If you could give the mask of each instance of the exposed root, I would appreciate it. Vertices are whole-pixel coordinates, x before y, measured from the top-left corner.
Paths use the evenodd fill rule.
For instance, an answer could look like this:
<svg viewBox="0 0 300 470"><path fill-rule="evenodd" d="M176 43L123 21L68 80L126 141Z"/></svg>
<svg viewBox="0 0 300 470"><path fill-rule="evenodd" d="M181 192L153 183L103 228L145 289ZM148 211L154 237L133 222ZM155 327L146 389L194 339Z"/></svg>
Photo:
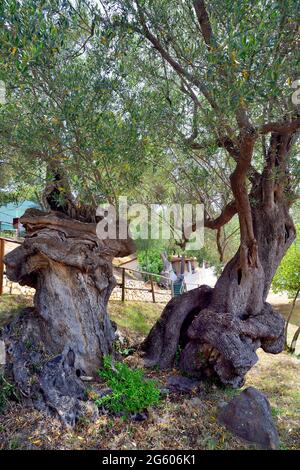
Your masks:
<svg viewBox="0 0 300 470"><path fill-rule="evenodd" d="M261 346L266 352L277 353L282 352L284 345L284 321L279 313L274 312L270 304L265 303L262 312L254 316L238 316L228 312L219 312L212 309L209 305L212 292L206 285L189 292L180 298L174 299L168 304L159 320L150 333L143 346L145 365L150 366L158 365L162 368L173 367L178 346L183 347L179 363L180 369L193 376L205 378L215 375L220 379L222 383L237 387L242 386L246 374L257 361L256 350ZM195 305L194 300L198 298L198 314L190 307ZM184 322L190 326L182 328ZM200 305L208 305L201 309ZM171 337L173 341L170 346Z"/></svg>
<svg viewBox="0 0 300 470"><path fill-rule="evenodd" d="M173 365L178 347L183 345L186 340L186 332L192 320L199 311L207 306L211 299L213 289L205 285L195 289L171 300L164 309L160 318L153 327L141 347L144 354L145 365L149 367L158 365L162 368L168 368Z"/></svg>
<svg viewBox="0 0 300 470"><path fill-rule="evenodd" d="M26 405L32 406L53 416L58 416L64 425L73 427L76 421L83 413L83 400L85 400L85 387L77 375L74 365L75 361L75 353L67 347L62 353L53 357L41 341L40 324L33 308L27 308L15 320L4 328L1 337L6 344L7 358L6 373L16 385Z"/></svg>

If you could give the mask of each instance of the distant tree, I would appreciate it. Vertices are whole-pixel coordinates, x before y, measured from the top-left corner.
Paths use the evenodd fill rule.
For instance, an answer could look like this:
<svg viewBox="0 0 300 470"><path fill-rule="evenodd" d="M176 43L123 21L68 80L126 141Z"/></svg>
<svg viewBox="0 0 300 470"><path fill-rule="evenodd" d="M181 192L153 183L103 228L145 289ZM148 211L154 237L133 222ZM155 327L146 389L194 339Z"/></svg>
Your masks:
<svg viewBox="0 0 300 470"><path fill-rule="evenodd" d="M290 347L288 347L287 338L288 326L295 308L296 301L300 292L300 241L299 237L289 249L283 259L273 279L272 287L274 292L286 292L292 301L291 307L285 326L285 347L294 353L297 340L300 333L300 326L295 334ZM298 237L299 235L299 228L298 230Z"/></svg>
<svg viewBox="0 0 300 470"><path fill-rule="evenodd" d="M138 262L141 269L145 271L159 275L161 272L163 268L163 262L161 256L161 251L157 249L150 249L148 250L142 251L138 253Z"/></svg>

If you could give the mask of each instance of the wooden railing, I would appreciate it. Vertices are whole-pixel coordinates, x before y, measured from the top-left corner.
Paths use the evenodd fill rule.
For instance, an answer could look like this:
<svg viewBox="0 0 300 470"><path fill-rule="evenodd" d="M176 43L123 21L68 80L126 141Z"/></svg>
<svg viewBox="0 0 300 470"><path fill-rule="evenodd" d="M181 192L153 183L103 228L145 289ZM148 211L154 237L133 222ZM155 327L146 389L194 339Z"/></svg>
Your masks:
<svg viewBox="0 0 300 470"><path fill-rule="evenodd" d="M171 282L167 277L159 275L160 276L145 271L128 268L120 267L122 266L112 265L117 270L121 270L121 282L117 282L117 286L121 288L121 299L123 303L126 299L126 290L133 290L149 292L152 294L152 300L155 304L156 300L156 294L163 295L171 295ZM150 288L134 287L126 285L126 270L129 274L131 272L136 273L149 277L150 284ZM3 260L5 251L5 242L20 244L24 243L20 240L12 239L10 238L0 237L0 295L4 294L3 293L3 280L5 272L4 269L4 264ZM157 291L155 288L155 284L154 279L158 277L161 279L166 279L168 284L168 288L166 291L162 290Z"/></svg>
<svg viewBox="0 0 300 470"><path fill-rule="evenodd" d="M171 286L170 279L164 276L151 273L144 271L131 268L125 268L121 266L113 265L114 269L120 269L122 274L121 277L121 282L116 284L122 289L121 295L121 299L123 303L125 300L125 294L126 290L135 290L148 292L152 293L152 300L155 304L156 300L156 294L163 295L170 295L171 291ZM126 271L140 274L144 276L148 276L150 283L150 288L144 288L138 287L126 286ZM167 291L160 290L160 291L155 290L154 285L155 287L154 279L158 277L161 279L166 279L169 287Z"/></svg>
<svg viewBox="0 0 300 470"><path fill-rule="evenodd" d="M121 282L117 282L117 286L121 288L121 300L123 303L126 299L126 290L138 291L142 291L146 292L151 293L152 297L152 302L156 302L158 294L160 296L166 295L172 297L172 281L165 276L159 275L145 271L131 268L126 268L117 265L113 265L114 268L121 271ZM19 245L23 243L23 241L15 239L10 238L0 237L0 295L4 294L3 293L3 282L5 273L3 260L5 252L5 242L13 243ZM144 287L135 287L126 285L126 272L131 273L136 273L145 277L148 277L150 284L150 288ZM163 289L157 290L155 288L155 278L165 279L167 284L168 288L164 290ZM195 288L200 286L200 284L193 284L189 283L189 285L194 285Z"/></svg>
<svg viewBox="0 0 300 470"><path fill-rule="evenodd" d="M5 243L4 239L1 238L0 241L0 295L4 294L3 293L3 286L4 268L4 261L3 263L4 253Z"/></svg>
<svg viewBox="0 0 300 470"><path fill-rule="evenodd" d="M5 252L5 243L6 241L12 243L18 244L22 244L22 241L9 238L1 237L0 238L0 295L4 294L3 293L3 288L4 268L4 264L3 260Z"/></svg>

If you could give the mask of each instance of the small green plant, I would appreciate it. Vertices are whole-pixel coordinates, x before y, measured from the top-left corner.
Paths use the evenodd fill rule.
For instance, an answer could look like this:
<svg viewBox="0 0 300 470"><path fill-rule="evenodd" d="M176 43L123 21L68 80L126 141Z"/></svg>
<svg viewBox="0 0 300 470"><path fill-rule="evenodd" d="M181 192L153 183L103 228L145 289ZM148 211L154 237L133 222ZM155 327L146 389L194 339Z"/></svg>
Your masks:
<svg viewBox="0 0 300 470"><path fill-rule="evenodd" d="M206 445L208 450L215 450L217 447L217 441L213 438L206 438L208 439L204 439L206 440L204 441Z"/></svg>
<svg viewBox="0 0 300 470"><path fill-rule="evenodd" d="M4 374L0 374L0 412L3 412L9 400L13 398L17 398L15 387L7 381L3 375Z"/></svg>
<svg viewBox="0 0 300 470"><path fill-rule="evenodd" d="M122 343L120 340L116 339L113 344L114 351L122 356L126 357L130 355L134 352L134 348L130 347L129 342L127 338L126 337Z"/></svg>
<svg viewBox="0 0 300 470"><path fill-rule="evenodd" d="M22 449L22 445L19 437L13 437L9 442L8 446L9 450L20 450Z"/></svg>
<svg viewBox="0 0 300 470"><path fill-rule="evenodd" d="M225 394L229 399L233 398L239 394L240 393L240 389L233 388L229 386L225 386L224 388L222 387Z"/></svg>
<svg viewBox="0 0 300 470"><path fill-rule="evenodd" d="M275 417L279 416L284 414L285 412L284 408L280 407L272 406L271 409L272 416Z"/></svg>
<svg viewBox="0 0 300 470"><path fill-rule="evenodd" d="M175 362L178 366L179 363L182 351L182 348L179 344L176 350L175 358Z"/></svg>
<svg viewBox="0 0 300 470"><path fill-rule="evenodd" d="M160 400L160 391L155 380L149 379L145 379L141 370L136 370L130 369L127 365L120 362L113 363L110 356L104 357L103 368L98 371L99 376L106 381L107 385L112 389L112 394L103 397L95 400L96 406L103 406L113 413L123 413L126 415L144 410L150 406L157 404Z"/></svg>

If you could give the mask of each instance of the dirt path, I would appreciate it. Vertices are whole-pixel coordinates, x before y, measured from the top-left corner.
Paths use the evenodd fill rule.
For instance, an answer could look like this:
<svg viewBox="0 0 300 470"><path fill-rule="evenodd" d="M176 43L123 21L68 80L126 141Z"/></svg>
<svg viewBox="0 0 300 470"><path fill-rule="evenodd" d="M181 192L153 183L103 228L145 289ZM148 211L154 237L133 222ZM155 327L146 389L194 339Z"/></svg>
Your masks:
<svg viewBox="0 0 300 470"><path fill-rule="evenodd" d="M285 294L278 294L270 293L267 299L267 301L273 305L286 319L290 311L291 306L291 302L287 295ZM292 325L296 325L299 326L300 324L300 300L299 298L296 302L293 314L291 321Z"/></svg>

